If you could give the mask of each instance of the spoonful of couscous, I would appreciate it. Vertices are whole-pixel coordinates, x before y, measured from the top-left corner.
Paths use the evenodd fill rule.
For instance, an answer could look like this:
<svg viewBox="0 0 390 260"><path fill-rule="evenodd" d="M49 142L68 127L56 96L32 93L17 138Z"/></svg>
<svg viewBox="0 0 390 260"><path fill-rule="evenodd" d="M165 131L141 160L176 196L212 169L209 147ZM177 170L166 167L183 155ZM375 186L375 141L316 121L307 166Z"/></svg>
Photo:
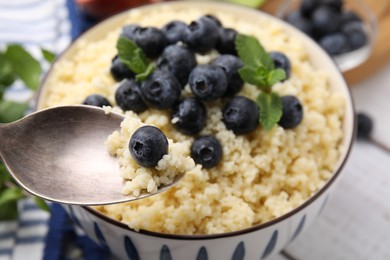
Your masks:
<svg viewBox="0 0 390 260"><path fill-rule="evenodd" d="M114 131L119 129L124 116L116 113L106 113L103 109L90 106L62 106L48 109L33 113L18 121L12 123L0 125L0 137L1 143L0 156L11 175L17 183L29 192L44 199L68 204L89 205L99 205L123 202L143 198L164 191L179 180L183 175L178 174L170 185L159 186L157 192L151 193L145 191L137 196L124 196L121 191L123 187L123 179L120 174L119 165L116 158L109 154L104 144L108 136Z"/></svg>

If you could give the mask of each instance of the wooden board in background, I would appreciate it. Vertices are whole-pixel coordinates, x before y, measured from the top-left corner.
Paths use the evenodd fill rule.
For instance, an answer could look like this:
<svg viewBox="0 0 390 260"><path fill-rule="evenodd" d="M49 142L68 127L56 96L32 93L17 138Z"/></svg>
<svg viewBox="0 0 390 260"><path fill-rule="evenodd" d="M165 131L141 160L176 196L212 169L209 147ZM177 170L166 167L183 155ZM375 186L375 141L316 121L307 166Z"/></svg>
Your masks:
<svg viewBox="0 0 390 260"><path fill-rule="evenodd" d="M358 67L345 73L344 74L349 84L352 85L362 81L366 79L380 70L386 65L390 62L390 0L364 0L372 9L377 16L378 22L378 33L374 48L372 53L368 60ZM268 0L262 7L261 9L271 14L275 14L278 7L284 0Z"/></svg>

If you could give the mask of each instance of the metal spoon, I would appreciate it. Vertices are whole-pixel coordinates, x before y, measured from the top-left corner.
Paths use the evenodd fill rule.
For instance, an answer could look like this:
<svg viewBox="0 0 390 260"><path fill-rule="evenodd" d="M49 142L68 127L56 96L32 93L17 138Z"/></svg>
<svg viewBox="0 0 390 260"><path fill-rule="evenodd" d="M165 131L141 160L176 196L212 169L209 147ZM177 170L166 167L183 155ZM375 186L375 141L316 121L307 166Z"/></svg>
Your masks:
<svg viewBox="0 0 390 260"><path fill-rule="evenodd" d="M118 160L109 154L104 144L108 136L114 131L120 129L120 123L124 119L123 115L112 113L106 114L101 108L89 106L63 106L48 109L33 113L16 122L0 125L0 157L11 175L17 183L29 192L44 199L61 203L83 205L99 205L117 203L139 199L156 194L143 193L138 197L121 195L124 180L120 177ZM159 187L158 193L168 189L171 185ZM176 177L173 184L180 179L182 175Z"/></svg>

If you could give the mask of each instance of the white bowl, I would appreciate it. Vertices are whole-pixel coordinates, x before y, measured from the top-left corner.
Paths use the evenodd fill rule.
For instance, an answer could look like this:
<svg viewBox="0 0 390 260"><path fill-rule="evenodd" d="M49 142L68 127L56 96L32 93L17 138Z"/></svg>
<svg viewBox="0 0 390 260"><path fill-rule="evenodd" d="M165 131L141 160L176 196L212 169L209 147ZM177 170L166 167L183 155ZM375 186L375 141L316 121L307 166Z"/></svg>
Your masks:
<svg viewBox="0 0 390 260"><path fill-rule="evenodd" d="M211 259L262 259L271 254L279 251L300 234L318 215L322 211L340 176L344 165L349 154L354 137L354 111L350 93L346 83L332 59L311 39L290 25L272 16L256 10L229 4L213 2L188 2L171 2L145 6L135 9L139 11L153 9L168 5L174 8L180 8L203 7L223 13L231 13L246 21L253 21L266 18L286 29L294 37L300 37L309 55L311 64L316 68L326 71L329 76L329 82L333 90L341 93L346 101L346 112L343 124L344 138L342 143L341 156L333 175L323 188L300 206L290 212L271 221L238 231L213 235L173 235L147 231L136 232L125 225L98 212L92 208L68 205L63 205L74 222L99 244L121 259L196 259L200 260ZM84 34L61 55L57 60L67 59L75 54L75 46L80 39L93 41L104 38L107 32L122 25L127 18L131 10L115 16L99 24ZM47 83L53 75L49 72L46 79L40 89L37 106L40 110L48 92Z"/></svg>

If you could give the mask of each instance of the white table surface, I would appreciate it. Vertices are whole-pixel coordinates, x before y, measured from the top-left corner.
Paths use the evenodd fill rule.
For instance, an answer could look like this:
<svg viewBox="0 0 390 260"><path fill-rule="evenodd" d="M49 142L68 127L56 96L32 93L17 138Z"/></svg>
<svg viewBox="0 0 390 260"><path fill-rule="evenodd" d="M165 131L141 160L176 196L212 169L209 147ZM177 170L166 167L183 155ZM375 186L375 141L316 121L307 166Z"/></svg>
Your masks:
<svg viewBox="0 0 390 260"><path fill-rule="evenodd" d="M306 260L351 259L356 260L360 259L390 260L390 114L390 64L371 78L357 85L351 86L352 93L355 100L356 110L369 114L374 119L374 128L371 140L367 141L356 141L349 160L342 175L341 180L323 212L314 223L284 250L280 254L268 258L272 260L299 259Z"/></svg>

